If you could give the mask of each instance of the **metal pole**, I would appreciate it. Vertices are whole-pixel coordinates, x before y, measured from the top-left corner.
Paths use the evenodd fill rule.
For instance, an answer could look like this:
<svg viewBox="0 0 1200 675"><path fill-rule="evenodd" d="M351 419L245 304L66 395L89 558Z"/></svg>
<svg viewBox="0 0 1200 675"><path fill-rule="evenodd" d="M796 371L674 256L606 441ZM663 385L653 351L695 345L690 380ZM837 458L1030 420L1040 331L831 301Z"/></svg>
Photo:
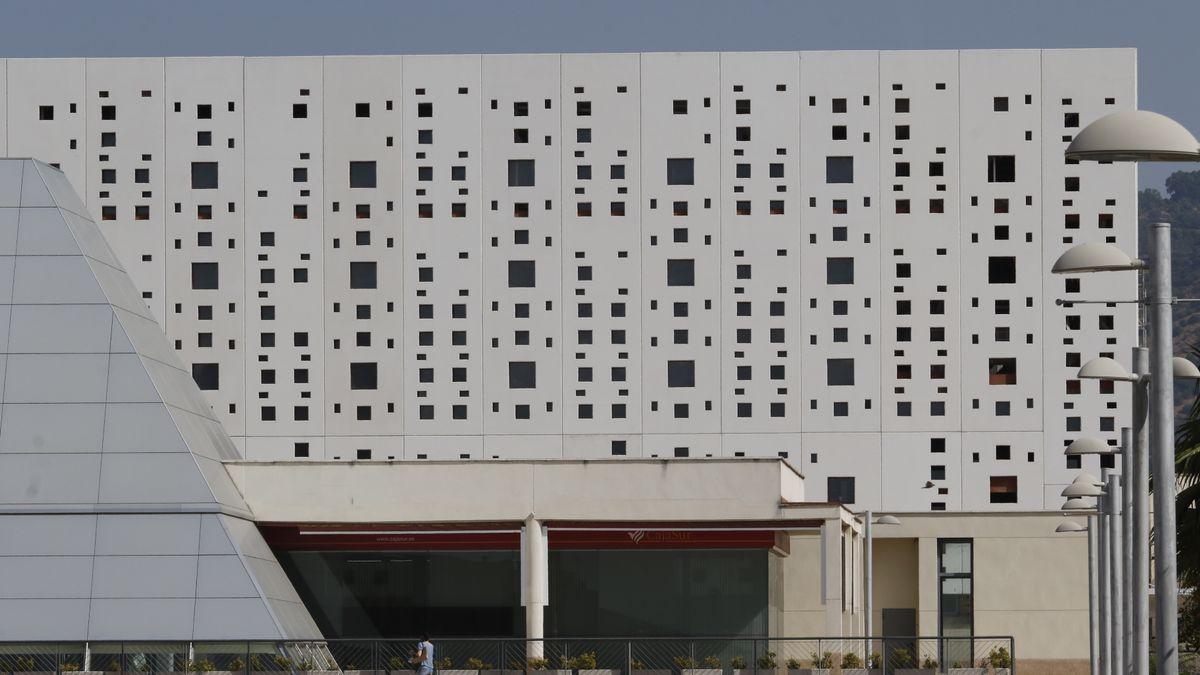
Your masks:
<svg viewBox="0 0 1200 675"><path fill-rule="evenodd" d="M1109 473L1107 496L1110 516L1108 520L1110 531L1110 579L1111 589L1109 594L1111 610L1111 626L1110 643L1112 671L1117 674L1125 674L1124 646L1123 598L1126 594L1123 581L1123 557L1122 526L1123 516L1121 512L1122 495L1121 476L1119 472L1113 471Z"/></svg>
<svg viewBox="0 0 1200 675"><path fill-rule="evenodd" d="M1172 298L1170 227L1169 223L1155 223L1152 227L1154 252L1152 269L1151 394L1150 418L1153 447L1152 462L1155 485L1153 500L1155 541L1154 570L1156 602L1156 657L1159 675L1178 675L1178 645L1177 622L1178 589L1176 574L1175 490L1173 365Z"/></svg>
<svg viewBox="0 0 1200 675"><path fill-rule="evenodd" d="M1132 444L1132 430L1127 427L1121 429L1122 461L1120 480L1121 538L1121 584L1119 588L1121 603L1122 632L1121 637L1123 658L1122 663L1123 672L1127 673L1132 671L1133 639L1132 606L1135 593L1129 581L1132 571L1134 550L1132 539L1133 513L1132 504L1134 487L1129 479L1130 469L1128 465L1129 451Z"/></svg>
<svg viewBox="0 0 1200 675"><path fill-rule="evenodd" d="M1111 633L1110 575L1109 524L1107 497L1103 495L1097 498L1098 524L1097 536L1099 549L1098 561L1099 573L1098 581L1099 603L1098 614L1099 620L1099 659L1101 675L1114 675L1111 659L1110 637ZM1103 482L1106 486L1109 470L1105 469L1102 473Z"/></svg>
<svg viewBox="0 0 1200 675"><path fill-rule="evenodd" d="M865 523L864 527L865 543L864 561L866 590L865 601L865 634L868 639L872 636L873 626L873 540L872 525L873 515L871 510L866 510L865 515Z"/></svg>
<svg viewBox="0 0 1200 675"><path fill-rule="evenodd" d="M1090 669L1091 675L1100 675L1099 652L1099 637L1098 633L1099 617L1098 580L1097 560L1098 556L1098 532L1097 517L1090 514L1087 518L1087 537L1088 583L1089 601L1088 605L1089 617L1089 635Z"/></svg>
<svg viewBox="0 0 1200 675"><path fill-rule="evenodd" d="M1145 346L1140 346L1133 349L1133 371L1141 377L1135 384L1132 410L1133 416L1132 452L1123 454L1123 467L1131 478L1129 490L1132 496L1132 564L1129 576L1129 585L1133 599L1131 616L1132 650L1130 661L1135 675L1147 675L1149 671L1150 642L1149 637L1150 538L1149 427L1147 423L1148 397L1149 353Z"/></svg>

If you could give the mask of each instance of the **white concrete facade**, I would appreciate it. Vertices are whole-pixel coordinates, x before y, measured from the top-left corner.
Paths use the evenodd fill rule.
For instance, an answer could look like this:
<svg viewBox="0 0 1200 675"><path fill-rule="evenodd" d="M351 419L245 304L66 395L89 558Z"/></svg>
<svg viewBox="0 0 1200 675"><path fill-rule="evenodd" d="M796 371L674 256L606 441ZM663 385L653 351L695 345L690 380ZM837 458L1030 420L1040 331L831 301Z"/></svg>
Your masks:
<svg viewBox="0 0 1200 675"><path fill-rule="evenodd" d="M829 499L829 478L853 478L855 510L1038 510L1058 507L1058 492L1077 472L1060 453L1064 444L1085 433L1114 441L1128 414L1127 393L1073 380L1077 365L1100 354L1126 355L1136 331L1132 305L1057 307L1054 298L1133 298L1133 274L1069 280L1048 274L1053 259L1073 243L1104 240L1136 248L1136 179L1132 166L1064 163L1061 152L1076 130L1105 113L1136 108L1136 54L1132 49L915 52L831 52L0 60L0 155L31 156L59 165L79 191L185 364L197 364L215 412L248 460L388 460L785 457L805 476L808 499ZM351 165L372 161L373 180L351 183ZM990 496L1016 482L1015 502Z"/></svg>

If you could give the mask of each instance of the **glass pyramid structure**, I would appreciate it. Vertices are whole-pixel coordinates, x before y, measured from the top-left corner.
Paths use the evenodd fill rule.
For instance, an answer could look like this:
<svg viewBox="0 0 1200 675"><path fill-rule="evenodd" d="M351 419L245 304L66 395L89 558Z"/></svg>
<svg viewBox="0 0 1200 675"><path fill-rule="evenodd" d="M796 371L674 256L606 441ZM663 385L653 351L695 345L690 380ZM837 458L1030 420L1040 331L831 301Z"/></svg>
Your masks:
<svg viewBox="0 0 1200 675"><path fill-rule="evenodd" d="M0 159L0 636L7 640L246 640L319 639L321 634L261 535L221 461L239 454L64 175L53 167L30 159Z"/></svg>

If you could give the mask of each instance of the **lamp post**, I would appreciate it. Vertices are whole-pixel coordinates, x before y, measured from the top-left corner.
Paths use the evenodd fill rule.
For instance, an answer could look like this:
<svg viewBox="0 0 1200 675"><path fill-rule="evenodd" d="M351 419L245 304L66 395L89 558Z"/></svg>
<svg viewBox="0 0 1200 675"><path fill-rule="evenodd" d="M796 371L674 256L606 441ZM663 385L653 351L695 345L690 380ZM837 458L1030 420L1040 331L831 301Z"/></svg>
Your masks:
<svg viewBox="0 0 1200 675"><path fill-rule="evenodd" d="M1097 530L1097 517L1094 512L1087 515L1087 525L1081 525L1073 521L1065 521L1056 528L1055 533L1071 533L1086 532L1087 536L1089 644L1090 675L1100 675L1099 652L1100 648L1099 635L1099 583L1097 572L1098 547L1095 534ZM1062 511L1093 510L1094 506L1083 498L1071 498L1064 505Z"/></svg>
<svg viewBox="0 0 1200 675"><path fill-rule="evenodd" d="M1079 245L1067 251L1055 263L1053 272L1068 273L1150 269L1151 339L1149 424L1153 443L1152 462L1159 489L1154 492L1154 523L1156 534L1155 574L1157 642L1156 653L1159 674L1178 675L1177 596L1174 496L1174 451L1172 359L1172 302L1170 244L1170 225L1156 222L1152 228L1153 265L1132 259L1113 246L1093 243ZM1077 134L1064 153L1067 160L1133 162L1154 161L1200 162L1200 142L1181 125L1167 117L1152 112L1135 110L1112 114L1094 121ZM1135 673L1148 672L1148 644L1135 645ZM1148 491L1148 484L1141 484L1139 474L1133 488L1139 496ZM1139 587L1135 612L1139 607L1146 588ZM1144 542L1140 537L1137 542L1139 556Z"/></svg>
<svg viewBox="0 0 1200 675"><path fill-rule="evenodd" d="M865 636L868 642L867 656L870 657L870 641L873 636L872 632L873 626L873 513L870 509L864 513L865 521L864 531L865 539L864 565L866 578L865 615ZM884 515L874 520L874 524L887 525L899 525L901 520L891 515Z"/></svg>
<svg viewBox="0 0 1200 675"><path fill-rule="evenodd" d="M1129 549L1124 558L1126 588L1122 590L1122 609L1128 601L1128 610L1124 616L1127 638L1125 650L1130 672L1149 673L1149 513L1149 448L1147 419L1151 377L1147 372L1148 355L1145 348L1137 346L1134 350L1135 373L1131 374L1118 362L1110 358L1102 357L1090 360L1079 369L1078 378L1116 382L1129 382L1134 385L1132 430L1123 429L1122 449L1118 450L1095 438L1085 437L1074 440L1066 449L1067 455L1110 454L1123 454L1124 515L1122 519ZM1171 372L1174 379L1200 379L1200 370L1190 361L1181 357L1172 357Z"/></svg>
<svg viewBox="0 0 1200 675"><path fill-rule="evenodd" d="M1111 658L1111 596L1112 586L1110 582L1106 531L1107 527L1106 513L1104 509L1104 492L1096 478L1085 472L1080 474L1061 494L1069 499L1063 506L1064 511L1095 509L1095 515L1089 515L1088 536L1089 602L1089 634L1091 650L1091 675L1114 675ZM1069 520L1057 527L1056 532L1078 532L1085 528ZM1096 498L1095 504L1089 503L1088 498Z"/></svg>

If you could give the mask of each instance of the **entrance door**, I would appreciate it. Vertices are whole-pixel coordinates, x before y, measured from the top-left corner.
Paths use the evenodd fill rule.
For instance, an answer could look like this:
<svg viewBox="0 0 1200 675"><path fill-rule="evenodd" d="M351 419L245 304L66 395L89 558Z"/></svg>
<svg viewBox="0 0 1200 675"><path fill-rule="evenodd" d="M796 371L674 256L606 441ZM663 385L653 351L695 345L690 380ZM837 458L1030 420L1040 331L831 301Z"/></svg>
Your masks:
<svg viewBox="0 0 1200 675"><path fill-rule="evenodd" d="M883 608L882 613L885 659L888 674L899 668L918 668L917 621L916 608Z"/></svg>

